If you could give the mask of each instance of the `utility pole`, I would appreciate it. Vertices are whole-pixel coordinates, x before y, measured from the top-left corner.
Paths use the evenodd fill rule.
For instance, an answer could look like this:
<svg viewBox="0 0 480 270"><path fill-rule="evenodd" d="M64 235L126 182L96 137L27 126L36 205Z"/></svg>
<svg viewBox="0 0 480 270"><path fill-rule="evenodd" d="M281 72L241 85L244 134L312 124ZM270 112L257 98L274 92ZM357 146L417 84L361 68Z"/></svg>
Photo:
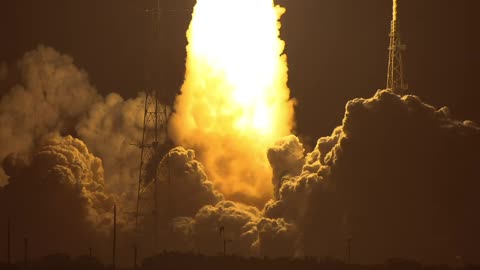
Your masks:
<svg viewBox="0 0 480 270"><path fill-rule="evenodd" d="M166 107L160 103L160 90L150 87L145 92L143 132L141 142L138 146L141 150L139 172L138 176L137 197L135 216L136 248L138 248L140 232L140 219L145 216L149 216L145 221L149 220L154 221L147 226L152 228L153 251L157 252L158 250L160 219L160 204L159 191L160 179L157 171L158 165L150 163L161 159L170 149L172 145L168 138L168 123L169 113ZM163 16L167 13L176 12L180 9L166 9L161 7L160 0L156 0L156 7L145 11L155 19L155 27L154 34L159 45L161 41L161 27ZM163 182L167 184L167 203L166 216L169 220L172 214L170 210L171 202L170 194L171 174L168 160L166 166L167 171ZM159 63L162 60L158 59Z"/></svg>
<svg viewBox="0 0 480 270"><path fill-rule="evenodd" d="M219 227L219 231L222 238L223 246L223 256L226 256L227 252L227 243L233 242L232 241L231 239L226 239L225 229L225 225L224 227L223 225Z"/></svg>
<svg viewBox="0 0 480 270"><path fill-rule="evenodd" d="M406 49L406 45L402 43L401 39L400 30L400 25L398 17L398 0L393 0L393 13L391 25L389 52L388 68L387 83L387 88L396 94L400 95L404 95L408 88L405 77L404 70L404 62L403 55Z"/></svg>
<svg viewBox="0 0 480 270"><path fill-rule="evenodd" d="M161 106L159 99L159 91L155 89L146 90L144 109L144 118L142 138L142 143L138 145L141 150L137 194L137 200L135 218L135 229L137 236L139 232L139 219L142 214L141 212L145 211L151 215L153 219L153 241L154 251L157 252L158 238L158 230L159 200L158 195L159 183L157 173L157 166L148 166L152 159L158 156L160 141L160 137L163 131L164 140L167 136L167 126L166 122L168 113L165 106ZM161 18L163 11L160 7L160 1L157 0L156 8L150 10L146 10L147 13L153 15L155 19L155 36L159 37ZM147 197L148 188L153 183L153 194ZM153 209L145 209L148 206Z"/></svg>
<svg viewBox="0 0 480 270"><path fill-rule="evenodd" d="M116 210L116 204L114 204L114 208L113 225L113 235L112 252L112 266L114 270L116 269L116 215L117 211Z"/></svg>
<svg viewBox="0 0 480 270"><path fill-rule="evenodd" d="M11 265L11 225L10 220L9 218L7 225L7 264L10 265Z"/></svg>

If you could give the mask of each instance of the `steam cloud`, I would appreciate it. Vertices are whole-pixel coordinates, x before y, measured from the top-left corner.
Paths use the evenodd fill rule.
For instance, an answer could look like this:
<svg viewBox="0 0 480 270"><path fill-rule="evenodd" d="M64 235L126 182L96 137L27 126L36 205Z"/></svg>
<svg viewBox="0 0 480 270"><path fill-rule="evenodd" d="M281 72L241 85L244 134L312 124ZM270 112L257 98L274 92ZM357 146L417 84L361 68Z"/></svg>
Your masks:
<svg viewBox="0 0 480 270"><path fill-rule="evenodd" d="M170 186L160 189L160 198L172 197L171 206L172 215L179 217L192 216L196 214L199 209L206 205L214 205L223 199L223 195L213 188L213 183L209 181L205 172L202 164L195 160L195 154L193 150L187 150L181 147L178 147L171 150L163 159L159 165L157 172L161 175L169 174L171 181Z"/></svg>
<svg viewBox="0 0 480 270"><path fill-rule="evenodd" d="M0 123L1 127L0 134L0 158L4 158L8 153L17 152L24 153L32 150L41 138L47 134L54 132L66 134L73 130L73 126L91 104L97 102L100 98L96 91L89 83L86 73L78 69L73 65L73 61L69 56L61 55L52 49L45 47L39 47L38 49L25 54L18 64L22 82L11 89L0 101ZM0 183L5 184L6 179L5 175Z"/></svg>
<svg viewBox="0 0 480 270"><path fill-rule="evenodd" d="M13 87L1 100L0 117L2 125L1 156L3 160L3 186L0 190L1 211L7 214L15 227L14 240L27 235L32 243L42 243L42 249L31 253L32 257L60 251L75 254L84 253L87 245L95 246L99 256L108 240L111 223L111 213L114 202L119 206L120 224L124 239L130 239L128 233L132 230L131 217L125 214L134 209L136 199L135 195L138 166L138 149L130 145L141 137L143 117L143 95L135 99L125 100L114 92L103 98L90 83L87 74L75 66L71 57L63 55L48 47L41 46L23 56L18 65L21 75L21 83ZM218 247L208 237L218 235L218 221L228 226L228 237L235 237L234 251L243 254L257 254L254 250L260 248L256 224L262 220L260 211L253 207L225 201L223 196L208 178L203 165L196 160L194 151L178 147L171 150L157 165L159 174L169 173L173 180L170 186L164 185L159 188L159 198L171 198L172 213L164 213L163 223L173 222L178 239L165 248L185 250L186 246L205 253L216 253ZM262 221L262 237L268 233L279 234L282 222Z"/></svg>
<svg viewBox="0 0 480 270"><path fill-rule="evenodd" d="M221 252L223 244L219 231L223 226L229 253L250 256L328 256L343 258L347 239L352 238L354 261L359 262L380 262L390 257L404 257L429 262L452 262L457 255L472 263L480 258L478 250L480 219L476 209L480 202L478 195L480 172L477 168L480 149L480 127L470 121L455 121L447 108L435 109L414 96L400 97L386 90L380 90L371 99L356 99L348 102L342 125L336 128L331 136L320 138L314 150L307 154L300 140L292 135L280 140L265 153L271 165L274 197L261 210L242 201L227 200L211 179L207 170L198 160L195 151L179 147L172 149L157 165L159 175L170 174L171 185L160 185L160 198L169 198L172 213L164 213L162 222L171 224L172 230L167 249L216 254ZM0 102L0 156L3 160L4 186L0 188L0 210L14 221L16 239L26 234L34 242L46 245L33 256L60 251L78 254L86 249L78 242L86 242L100 246L108 239L112 205L116 201L124 209L132 209L135 201L131 191L136 179L138 150L128 144L138 141L142 126L143 97L126 100L114 93L102 98L91 85L85 72L76 68L71 58L45 46L25 54L19 65L22 81L5 95ZM126 234L132 229L127 215L120 217L120 229Z"/></svg>
<svg viewBox="0 0 480 270"><path fill-rule="evenodd" d="M347 239L353 239L355 261L367 263L378 262L393 257L409 258L431 263L452 263L458 255L467 261L477 261L479 253L475 246L480 239L478 228L480 221L476 208L480 201L476 193L480 185L477 180L480 176L477 166L480 147L480 128L471 121L460 122L453 119L446 107L438 110L422 102L417 96L406 96L402 98L383 89L370 99L356 99L348 102L342 126L337 128L330 137L321 138L314 151L305 157L305 164L300 175L285 179L279 193L279 200L270 202L265 209L265 217L283 217L297 225L301 232L302 254L343 258Z"/></svg>
<svg viewBox="0 0 480 270"><path fill-rule="evenodd" d="M25 54L18 64L21 81L3 96L0 102L0 157L3 161L0 180L0 199L5 210L14 224L18 234L28 235L32 241L39 240L43 245L43 255L49 252L67 251L75 254L106 235L106 227L111 225L109 216L115 201L123 211L119 213L120 227L127 232L131 226L131 218L124 214L132 211L136 185L134 179L138 179L138 149L130 145L139 141L142 130L144 99L142 95L135 99L126 100L114 93L102 97L90 83L87 74L75 66L71 57L61 54L49 47L39 46L38 48ZM70 211L69 215L48 219L54 213L65 213ZM62 220L63 218L71 220L72 224ZM104 171L108 180L104 182ZM30 228L24 224L35 224ZM5 217L1 224L8 222ZM69 137L65 135L71 135L78 138ZM32 206L42 207L40 210ZM101 247L102 243L94 246Z"/></svg>
<svg viewBox="0 0 480 270"><path fill-rule="evenodd" d="M138 98L126 100L114 92L104 97L100 96L95 88L91 84L86 73L75 66L71 57L63 55L48 47L40 46L36 50L29 52L20 60L18 65L21 76L21 83L13 87L0 101L0 121L2 128L0 132L0 159L13 152L28 153L34 149L45 135L53 133L74 135L83 140L90 147L92 152L102 159L106 176L109 180L105 186L108 191L124 197L123 201L129 199L134 199L133 184L138 172L138 150L131 145L139 142L141 137L143 125L143 109L144 97L141 93ZM6 185L6 177L2 176L0 183Z"/></svg>
<svg viewBox="0 0 480 270"><path fill-rule="evenodd" d="M82 117L75 128L77 135L90 147L91 151L97 155L102 159L105 172L107 190L121 197L120 203L120 207L131 212L135 209L131 203L136 200L136 193L137 185L134 179L138 179L139 157L139 149L133 146L133 144L140 142L143 128L143 117L144 95L140 94L138 98L125 100L117 94L111 93L104 98L91 106Z"/></svg>
<svg viewBox="0 0 480 270"><path fill-rule="evenodd" d="M111 210L114 203L114 197L105 193L102 163L100 159L91 154L83 142L70 136L63 137L52 135L39 142L38 148L28 155L22 156L12 154L6 157L2 166L9 177L9 184L0 190L0 210L3 216L12 220L14 239L26 236L36 245L41 244L43 249L33 249L33 256L45 255L61 251L77 254L86 247L78 244L83 242L102 246L101 239L105 238L112 219Z"/></svg>

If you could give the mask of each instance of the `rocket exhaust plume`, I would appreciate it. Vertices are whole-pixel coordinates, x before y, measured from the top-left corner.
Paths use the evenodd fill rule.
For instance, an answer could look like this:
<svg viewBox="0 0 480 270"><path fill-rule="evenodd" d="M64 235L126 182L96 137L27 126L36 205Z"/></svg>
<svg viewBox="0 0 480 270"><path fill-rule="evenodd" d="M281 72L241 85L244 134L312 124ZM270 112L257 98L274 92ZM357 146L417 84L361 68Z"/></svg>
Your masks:
<svg viewBox="0 0 480 270"><path fill-rule="evenodd" d="M290 97L290 92L287 86L288 75L287 60L283 53L285 43L280 38L280 18L286 9L275 5L273 0L197 0L187 35L189 44L187 48L186 76L181 95L176 98L175 111L170 123L171 136L178 145L195 149L210 178L228 199L240 201L246 203L260 205L272 197L272 172L267 159L267 149L282 137L290 134L294 124L294 102Z"/></svg>

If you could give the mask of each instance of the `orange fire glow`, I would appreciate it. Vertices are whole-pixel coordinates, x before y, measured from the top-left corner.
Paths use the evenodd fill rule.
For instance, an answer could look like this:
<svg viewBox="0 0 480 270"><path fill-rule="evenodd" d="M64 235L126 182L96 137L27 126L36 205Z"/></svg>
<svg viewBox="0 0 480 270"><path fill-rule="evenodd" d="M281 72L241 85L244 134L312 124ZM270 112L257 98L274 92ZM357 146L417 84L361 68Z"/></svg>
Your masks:
<svg viewBox="0 0 480 270"><path fill-rule="evenodd" d="M286 57L283 53L285 44L279 37L280 31L280 18L286 10L275 5L273 0L197 0L187 35L189 44L187 50L186 76L181 95L177 97L174 114L171 120L171 134L177 144L195 149L210 178L228 199L257 204L264 202L272 196L271 178L272 174L266 155L267 149L278 139L291 133L294 123L294 101L290 99L290 92L287 86L288 72Z"/></svg>

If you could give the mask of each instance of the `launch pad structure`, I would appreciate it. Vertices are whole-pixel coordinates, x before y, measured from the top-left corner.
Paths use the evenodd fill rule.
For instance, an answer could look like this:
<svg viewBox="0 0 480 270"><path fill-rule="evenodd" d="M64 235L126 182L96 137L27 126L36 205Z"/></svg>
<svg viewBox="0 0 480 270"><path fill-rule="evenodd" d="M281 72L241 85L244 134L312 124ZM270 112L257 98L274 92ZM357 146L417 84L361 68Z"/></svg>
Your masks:
<svg viewBox="0 0 480 270"><path fill-rule="evenodd" d="M398 17L398 4L399 0L393 0L393 5L392 12L393 10L391 25L389 52L388 69L387 84L386 88L399 95L404 95L408 89L408 86L406 82L404 70L404 62L403 55L406 50L406 45L402 43L401 38L400 29L400 25Z"/></svg>
<svg viewBox="0 0 480 270"><path fill-rule="evenodd" d="M136 234L135 253L136 255L138 242L142 235L148 231L153 234L147 237L152 241L151 245L153 252L157 252L159 238L160 222L160 211L162 210L165 214L167 219L171 215L170 205L171 207L170 189L171 179L169 163L167 166L165 175L159 175L158 170L158 166L162 158L170 149L171 145L168 138L168 124L169 112L166 106L160 104L160 91L154 88L145 91L144 116L142 139L138 146L141 150L138 180L137 199L135 213L135 230ZM400 95L404 95L408 89L405 77L404 68L404 53L406 49L406 45L401 41L400 26L398 16L399 12L398 5L399 0L393 0L391 28L389 36L390 42L389 48L387 84L386 88L396 94ZM175 12L178 10L173 10L163 9L160 5L160 0L156 0L156 8L146 10L147 14L155 18L155 37L160 41L162 15L166 12ZM167 184L166 198L159 198L159 188L160 184ZM160 199L166 200L166 204L160 207Z"/></svg>
<svg viewBox="0 0 480 270"><path fill-rule="evenodd" d="M171 149L171 144L168 138L168 124L169 112L167 107L161 104L160 99L160 90L157 88L152 88L145 91L144 116L143 129L141 142L138 146L141 150L138 180L136 209L135 210L135 229L136 237L134 246L136 258L139 241L143 244L147 241L152 241L149 245L152 252L157 252L159 238L160 220L160 199L166 199L165 214L169 216L170 198L170 192L167 192L167 198L159 198L159 188L160 184L166 184L170 190L170 167L168 163L166 166L166 175L160 175L158 171L158 167L162 158ZM145 10L146 14L153 17L155 25L154 30L155 39L158 44L161 40L160 34L161 32L162 15L166 10L162 9L159 0L157 0L155 8ZM150 233L153 235L145 235Z"/></svg>
<svg viewBox="0 0 480 270"><path fill-rule="evenodd" d="M135 267L139 245L141 243L143 247L143 254L150 252L156 253L158 252L160 232L170 232L172 229L168 221L172 215L173 203L171 197L171 169L167 158L163 169L159 172L159 167L160 163L166 154L173 148L173 144L169 138L168 133L168 123L170 111L168 107L161 103L161 92L158 87L153 87L149 86L145 92L144 115L143 129L141 143L137 145L141 149L138 179L136 208L135 211L135 241L134 245ZM160 5L160 0L154 0L156 3L154 8L144 10L146 14L154 19L154 28L155 46L160 45L162 41L162 28L164 16L168 13L176 13L182 11L189 11L192 9L164 8ZM161 184L166 191L160 194L160 190ZM156 74L163 79L163 74ZM159 63L163 59L156 59Z"/></svg>

